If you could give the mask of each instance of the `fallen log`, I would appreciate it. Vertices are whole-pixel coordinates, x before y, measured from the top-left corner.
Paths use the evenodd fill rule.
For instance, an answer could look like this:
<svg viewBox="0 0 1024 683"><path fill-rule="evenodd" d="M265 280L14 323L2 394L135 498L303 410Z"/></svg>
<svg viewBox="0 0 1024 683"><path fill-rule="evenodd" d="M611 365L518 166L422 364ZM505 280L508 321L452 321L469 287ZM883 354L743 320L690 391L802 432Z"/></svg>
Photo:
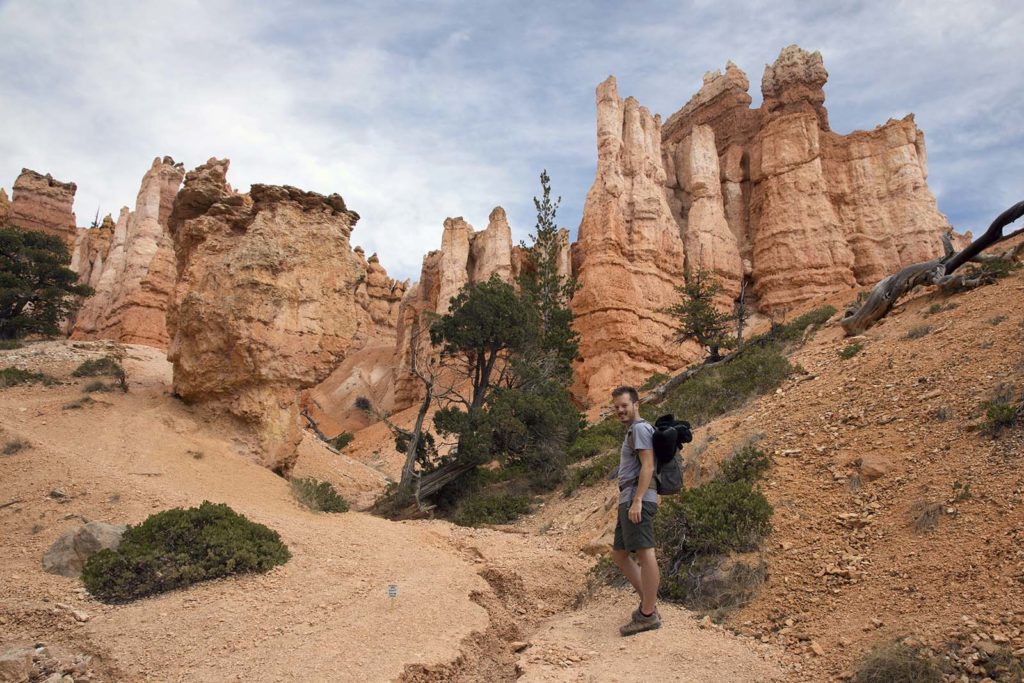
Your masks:
<svg viewBox="0 0 1024 683"><path fill-rule="evenodd" d="M986 258L981 252L1024 231L1019 230L1004 236L1003 229L1024 215L1024 201L1015 204L1000 214L985 232L960 252L954 252L948 238L944 236L945 255L941 258L910 265L878 282L863 303L848 309L840 323L848 337L861 334L882 318L886 316L898 300L919 285L932 285L947 289L974 287L987 282L992 278L973 274L954 274L956 270L966 263L979 260L986 261L1016 259L1023 251L1020 246L994 258Z"/></svg>

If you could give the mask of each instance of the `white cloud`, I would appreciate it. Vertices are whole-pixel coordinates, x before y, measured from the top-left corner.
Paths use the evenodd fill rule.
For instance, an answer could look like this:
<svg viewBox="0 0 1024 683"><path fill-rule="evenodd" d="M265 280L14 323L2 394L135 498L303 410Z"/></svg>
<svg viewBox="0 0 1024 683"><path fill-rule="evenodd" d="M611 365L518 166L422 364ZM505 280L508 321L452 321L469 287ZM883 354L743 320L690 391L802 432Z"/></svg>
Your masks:
<svg viewBox="0 0 1024 683"><path fill-rule="evenodd" d="M170 154L190 168L215 155L233 159L229 181L243 189L253 182L284 183L322 192L339 192L362 217L352 238L380 256L393 276L417 278L421 255L439 245L441 222L448 215L461 215L481 229L493 205L505 205L518 238L530 231L539 170L547 167L563 200L561 223L575 229L595 165L593 88L611 72L619 77L621 91L667 117L693 95L705 71L722 67L729 58L748 71L756 104L762 67L790 42L823 52L831 77L825 93L834 129L868 128L913 110L929 139L931 182L953 222L978 224L1019 198L1024 172L1022 157L1004 152L1024 142L1024 122L1017 101L1024 77L1018 42L1024 26L1024 13L1016 2L856 3L757 2L753 3L555 3L550 6L481 2L242 3L72 2L12 0L0 5L0 185L9 186L23 165L78 183L78 222L87 223L98 205L105 212L133 203L139 180L153 156Z"/></svg>

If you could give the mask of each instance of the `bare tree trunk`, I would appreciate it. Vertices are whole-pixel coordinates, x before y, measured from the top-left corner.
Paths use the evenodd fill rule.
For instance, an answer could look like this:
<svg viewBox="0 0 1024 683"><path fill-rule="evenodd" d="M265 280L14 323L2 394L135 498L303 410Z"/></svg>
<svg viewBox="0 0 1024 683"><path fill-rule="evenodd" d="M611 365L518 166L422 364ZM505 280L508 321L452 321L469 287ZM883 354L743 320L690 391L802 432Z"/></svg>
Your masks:
<svg viewBox="0 0 1024 683"><path fill-rule="evenodd" d="M951 243L944 237L947 254L942 258L910 265L880 281L861 305L854 309L847 310L846 315L840 322L847 335L861 334L890 311L897 300L919 285L929 284L942 287L957 286L976 286L983 283L983 279L952 275L956 270L965 263L979 258L983 250L1024 231L1020 230L1003 236L1003 228L1024 215L1024 200L1010 207L995 219L986 232L959 253L953 251ZM1022 252L1019 248L1006 253L1002 258L1016 258Z"/></svg>
<svg viewBox="0 0 1024 683"><path fill-rule="evenodd" d="M413 492L414 470L424 420L432 401L433 381L423 380L426 387L425 395L420 407L405 456L405 461L402 471L398 492L399 501L407 501Z"/></svg>

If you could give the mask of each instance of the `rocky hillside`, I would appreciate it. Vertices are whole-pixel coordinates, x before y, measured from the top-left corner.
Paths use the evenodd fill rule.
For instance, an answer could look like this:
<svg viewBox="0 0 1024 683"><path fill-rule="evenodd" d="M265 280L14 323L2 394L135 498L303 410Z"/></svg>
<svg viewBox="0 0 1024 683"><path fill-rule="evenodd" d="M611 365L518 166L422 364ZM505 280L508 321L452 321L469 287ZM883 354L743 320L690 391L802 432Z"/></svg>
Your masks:
<svg viewBox="0 0 1024 683"><path fill-rule="evenodd" d="M171 368L160 352L147 347L95 342L43 342L0 353L0 366L46 372L58 381L52 385L21 385L0 389L0 660L4 671L42 681L54 673L79 681L255 680L424 681L607 680L632 676L670 677L682 661L694 681L724 676L737 681L784 680L775 647L699 625L680 609L663 609L672 626L637 643L637 659L624 659L616 626L634 606L632 598L605 591L580 611L572 610L592 558L561 545L559 537L490 529L463 529L441 521L391 522L360 512L327 515L300 507L284 480L249 460L245 433L213 422L171 395ZM137 524L157 510L198 504L204 500L228 503L233 509L278 531L293 557L269 573L215 581L122 605L106 605L89 597L79 580L43 572L41 558L55 538L89 520ZM349 500L367 502L385 486L385 473L352 458L338 455L308 436L299 447L295 473L332 479ZM87 381L69 374L82 361L120 354L128 374L128 392L82 394Z"/></svg>
<svg viewBox="0 0 1024 683"><path fill-rule="evenodd" d="M994 436L988 432L984 403L1002 396L1020 402L1024 387L1024 273L1020 269L996 284L949 296L922 290L861 337L845 338L835 321L810 337L790 358L802 370L775 392L701 427L686 452L691 479L705 481L738 446L754 439L774 460L763 487L775 510L773 532L762 547L770 577L752 604L729 615L724 624L733 631L785 649L794 680L831 680L848 675L857 660L873 645L908 636L921 640L975 681L987 676L982 666L993 653L1024 655L1024 433L1019 426ZM565 546L598 555L610 547L614 490L610 484L583 490L568 499L555 499L524 526L557 535Z"/></svg>

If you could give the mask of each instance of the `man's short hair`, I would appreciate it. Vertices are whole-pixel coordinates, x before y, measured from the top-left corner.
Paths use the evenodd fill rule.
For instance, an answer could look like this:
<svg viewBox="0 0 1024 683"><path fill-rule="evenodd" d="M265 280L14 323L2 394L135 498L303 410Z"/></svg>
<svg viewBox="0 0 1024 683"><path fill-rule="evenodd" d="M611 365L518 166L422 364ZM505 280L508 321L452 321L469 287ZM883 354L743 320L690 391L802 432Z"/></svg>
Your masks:
<svg viewBox="0 0 1024 683"><path fill-rule="evenodd" d="M628 394L633 402L638 403L639 399L638 391L633 387L624 385L616 388L611 392L612 398L613 400L624 394Z"/></svg>

